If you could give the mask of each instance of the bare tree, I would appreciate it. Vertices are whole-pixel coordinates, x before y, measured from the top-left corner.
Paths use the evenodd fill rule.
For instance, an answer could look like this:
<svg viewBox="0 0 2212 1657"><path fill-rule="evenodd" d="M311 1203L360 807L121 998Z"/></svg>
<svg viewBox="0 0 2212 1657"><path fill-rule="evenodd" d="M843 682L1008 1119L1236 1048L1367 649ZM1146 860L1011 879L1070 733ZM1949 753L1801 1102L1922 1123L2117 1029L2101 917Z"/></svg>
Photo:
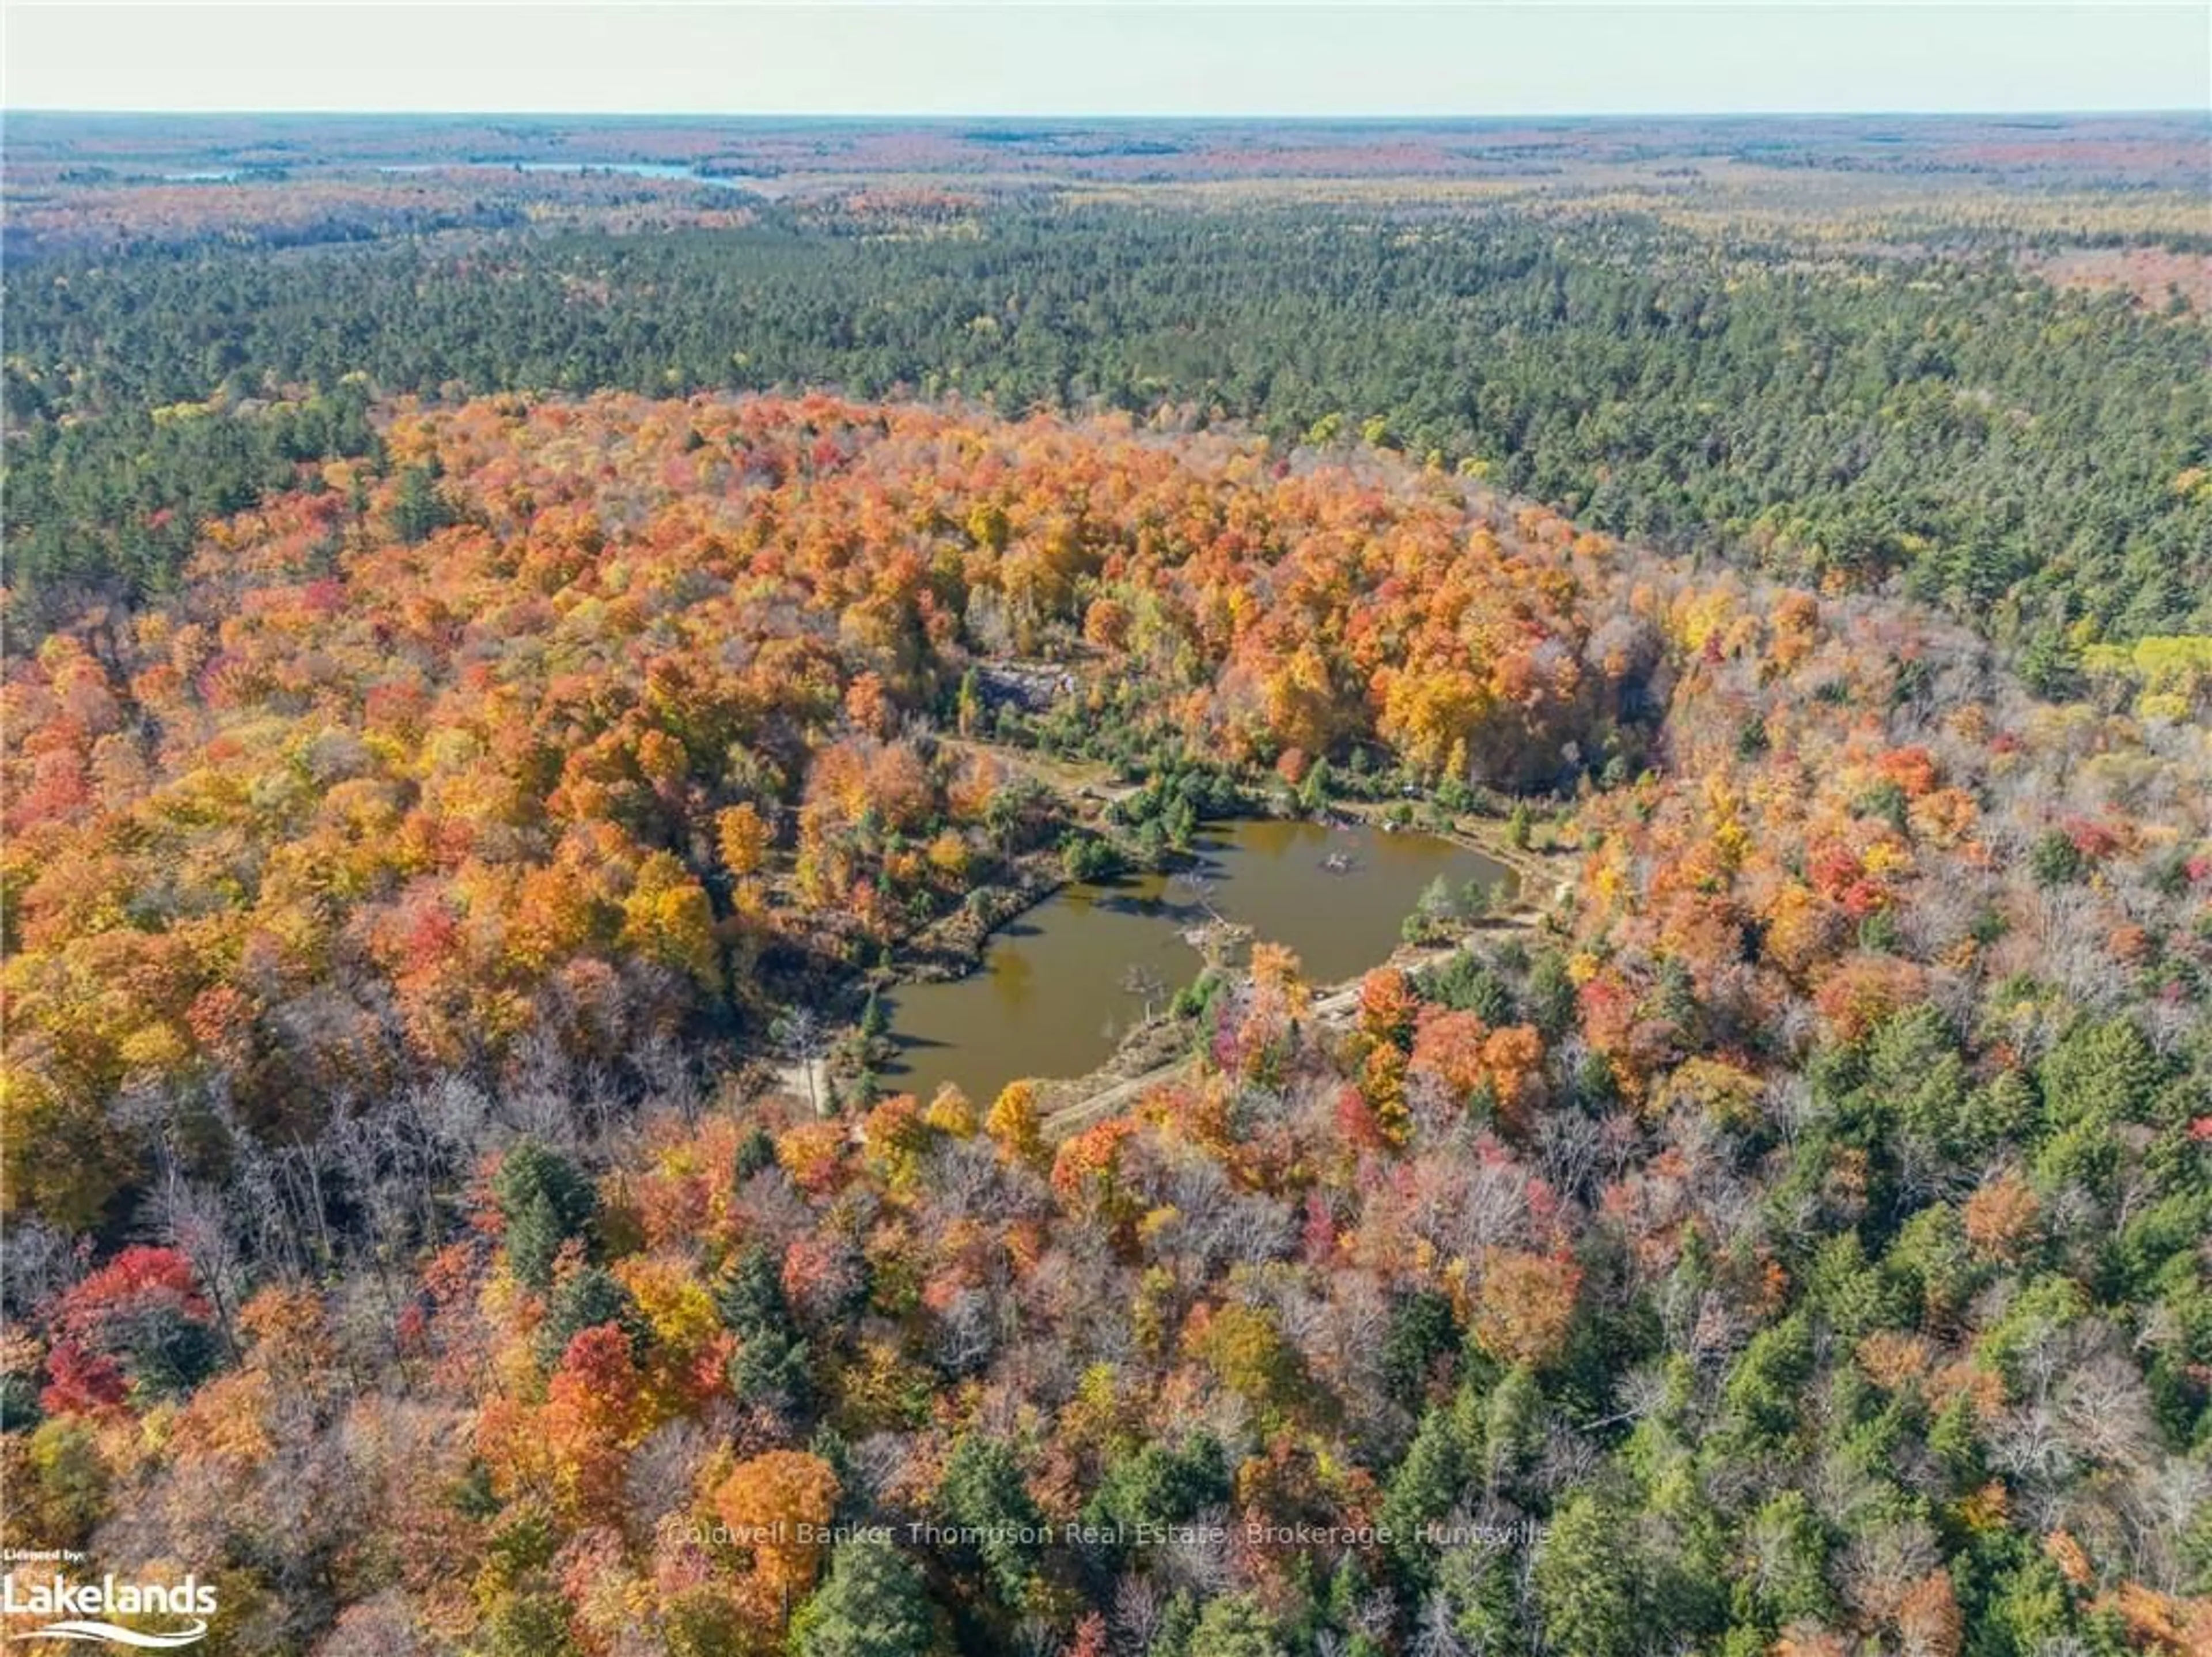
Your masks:
<svg viewBox="0 0 2212 1657"><path fill-rule="evenodd" d="M817 1083L817 1067L830 1050L829 1032L815 1009L800 1004L788 1008L772 1023L769 1034L780 1051L804 1074L810 1106L817 1116L823 1114Z"/></svg>
<svg viewBox="0 0 2212 1657"><path fill-rule="evenodd" d="M1110 1620L1118 1648L1131 1653L1142 1653L1150 1647L1163 1615L1160 1592L1150 1577L1128 1574L1120 1578L1114 1591Z"/></svg>
<svg viewBox="0 0 2212 1657"><path fill-rule="evenodd" d="M1168 985L1164 976L1147 964L1137 963L1128 967L1122 976L1121 986L1124 992L1139 998L1143 1006L1142 1019L1148 1023L1154 1016L1157 1002L1167 993Z"/></svg>
<svg viewBox="0 0 2212 1657"><path fill-rule="evenodd" d="M1177 873L1167 883L1166 894L1170 903L1201 909L1217 923L1225 921L1213 901L1218 892L1218 880L1200 868L1194 867Z"/></svg>
<svg viewBox="0 0 2212 1657"><path fill-rule="evenodd" d="M1421 1605L1413 1639L1408 1648L1414 1657L1465 1657L1468 1648L1457 1632L1450 1599L1442 1590L1433 1591L1427 1596Z"/></svg>
<svg viewBox="0 0 2212 1657"><path fill-rule="evenodd" d="M219 1192L185 1179L172 1158L162 1157L160 1178L151 1195L151 1227L156 1240L184 1254L207 1293L228 1348L234 1360L240 1350L233 1315L245 1282L245 1266Z"/></svg>
<svg viewBox="0 0 2212 1657"><path fill-rule="evenodd" d="M1167 1579L1194 1592L1204 1599L1217 1597L1229 1590L1236 1575L1226 1538L1229 1516L1225 1508L1217 1506L1201 1510L1188 1527L1177 1529L1158 1550L1158 1568Z"/></svg>
<svg viewBox="0 0 2212 1657"><path fill-rule="evenodd" d="M954 1374L971 1374L983 1368L996 1345L996 1323L990 1295L980 1288L964 1288L957 1291L939 1318L938 1358Z"/></svg>
<svg viewBox="0 0 2212 1657"><path fill-rule="evenodd" d="M27 1318L32 1309L59 1292L76 1274L69 1237L60 1230L34 1219L18 1219L9 1224L6 1251L0 1252L0 1305Z"/></svg>
<svg viewBox="0 0 2212 1657"><path fill-rule="evenodd" d="M320 1657L417 1657L425 1648L416 1630L416 1611L403 1590L392 1587L347 1607L316 1649Z"/></svg>

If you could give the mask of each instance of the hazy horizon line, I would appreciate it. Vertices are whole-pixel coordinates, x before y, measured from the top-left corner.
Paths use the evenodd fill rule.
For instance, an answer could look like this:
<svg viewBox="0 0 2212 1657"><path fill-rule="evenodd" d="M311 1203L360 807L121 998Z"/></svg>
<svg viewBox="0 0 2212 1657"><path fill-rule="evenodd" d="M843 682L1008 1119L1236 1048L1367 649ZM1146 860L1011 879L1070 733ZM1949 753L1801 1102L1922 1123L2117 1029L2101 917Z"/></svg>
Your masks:
<svg viewBox="0 0 2212 1657"><path fill-rule="evenodd" d="M1570 109L1504 112L1453 111L1301 113L1243 112L1078 112L1037 110L980 110L970 112L903 112L873 110L665 111L490 107L422 110L363 107L243 107L223 109L0 105L0 119L25 115L134 119L216 120L245 118L342 118L434 121L481 119L687 123L700 121L860 121L921 125L989 122L1160 124L1187 121L1317 125L1351 123L1409 125L1437 121L1764 120L1791 119L1986 119L2014 122L2109 118L2196 119L2212 124L2212 106L2085 106L2027 109L1978 107L1833 107L1770 109Z"/></svg>

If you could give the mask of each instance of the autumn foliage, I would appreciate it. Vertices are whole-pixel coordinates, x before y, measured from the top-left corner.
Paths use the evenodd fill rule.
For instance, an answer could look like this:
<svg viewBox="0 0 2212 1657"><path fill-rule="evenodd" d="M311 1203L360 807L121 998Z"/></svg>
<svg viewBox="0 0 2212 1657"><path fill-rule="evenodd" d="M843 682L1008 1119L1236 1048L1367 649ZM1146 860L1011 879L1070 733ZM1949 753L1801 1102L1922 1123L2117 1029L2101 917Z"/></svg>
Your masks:
<svg viewBox="0 0 2212 1657"><path fill-rule="evenodd" d="M9 1545L96 1545L116 1569L186 1558L221 1570L237 1651L645 1654L890 1651L1645 1650L1984 1653L2189 1650L2204 1630L2201 1465L2212 1419L2205 1008L2212 973L2212 758L2199 731L2027 696L1981 645L1902 605L1820 597L1642 556L1431 472L1206 436L905 405L605 398L392 411L382 470L339 468L213 527L173 597L83 616L8 668L6 1185L23 1322L0 1346ZM1334 772L1368 801L1542 812L1517 911L1326 993L1267 941L1217 965L1167 1020L1182 1068L1113 1114L1063 1115L1054 1087L815 1100L746 1069L799 988L851 984L1028 851L1015 749L1106 738L1210 759L1262 791ZM1034 653L1076 684L1054 714L956 740L970 667Z"/></svg>

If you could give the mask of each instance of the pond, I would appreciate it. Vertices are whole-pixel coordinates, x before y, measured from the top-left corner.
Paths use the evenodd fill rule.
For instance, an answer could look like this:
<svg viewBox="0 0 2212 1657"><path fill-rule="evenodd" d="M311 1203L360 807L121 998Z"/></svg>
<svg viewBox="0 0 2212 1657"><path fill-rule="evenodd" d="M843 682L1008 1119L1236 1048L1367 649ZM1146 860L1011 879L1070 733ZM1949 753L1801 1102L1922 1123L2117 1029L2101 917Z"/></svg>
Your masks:
<svg viewBox="0 0 2212 1657"><path fill-rule="evenodd" d="M977 971L959 981L904 984L885 1000L900 1059L881 1076L885 1087L928 1098L942 1082L952 1081L982 1106L1008 1081L1023 1076L1065 1077L1085 1075L1108 1058L1124 1032L1197 975L1202 959L1183 933L1209 918L1205 907L1297 953L1309 982L1325 985L1355 977L1389 955L1425 890L1441 875L1455 892L1471 882L1494 888L1512 879L1504 866L1455 843L1431 835L1261 819L1208 826L1197 848L1205 892L1156 874L1066 886L995 934Z"/></svg>

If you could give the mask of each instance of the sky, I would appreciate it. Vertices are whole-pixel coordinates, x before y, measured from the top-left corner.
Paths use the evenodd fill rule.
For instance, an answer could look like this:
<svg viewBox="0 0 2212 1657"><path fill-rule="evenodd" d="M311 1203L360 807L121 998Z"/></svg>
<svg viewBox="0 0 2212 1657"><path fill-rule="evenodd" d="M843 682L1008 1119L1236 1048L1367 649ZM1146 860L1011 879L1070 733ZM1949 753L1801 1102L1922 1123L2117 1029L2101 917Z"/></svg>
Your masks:
<svg viewBox="0 0 2212 1657"><path fill-rule="evenodd" d="M115 110L339 110L776 114L1400 116L1875 111L2063 111L2212 108L2212 3L2199 0L2054 4L1742 0L1738 3L1289 3L1165 4L1126 0L1070 4L675 5L617 0L586 4L319 3L318 0L247 5L5 0L0 6L0 107Z"/></svg>

